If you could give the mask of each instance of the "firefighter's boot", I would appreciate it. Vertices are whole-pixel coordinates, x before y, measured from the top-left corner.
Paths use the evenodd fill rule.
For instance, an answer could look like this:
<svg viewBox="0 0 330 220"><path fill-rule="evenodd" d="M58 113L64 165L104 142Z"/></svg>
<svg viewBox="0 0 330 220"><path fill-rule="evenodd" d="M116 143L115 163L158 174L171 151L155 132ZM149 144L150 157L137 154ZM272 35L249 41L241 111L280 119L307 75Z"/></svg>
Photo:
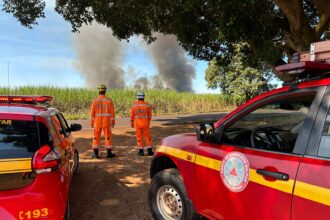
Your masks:
<svg viewBox="0 0 330 220"><path fill-rule="evenodd" d="M93 153L92 158L100 158L98 154L98 149L93 149Z"/></svg>
<svg viewBox="0 0 330 220"><path fill-rule="evenodd" d="M107 158L112 158L116 156L117 155L113 154L111 149L107 149Z"/></svg>
<svg viewBox="0 0 330 220"><path fill-rule="evenodd" d="M147 155L149 156L153 156L154 154L152 151L152 147L148 147L150 148L147 148Z"/></svg>
<svg viewBox="0 0 330 220"><path fill-rule="evenodd" d="M138 153L136 154L139 156L144 156L144 150L143 149L139 149Z"/></svg>

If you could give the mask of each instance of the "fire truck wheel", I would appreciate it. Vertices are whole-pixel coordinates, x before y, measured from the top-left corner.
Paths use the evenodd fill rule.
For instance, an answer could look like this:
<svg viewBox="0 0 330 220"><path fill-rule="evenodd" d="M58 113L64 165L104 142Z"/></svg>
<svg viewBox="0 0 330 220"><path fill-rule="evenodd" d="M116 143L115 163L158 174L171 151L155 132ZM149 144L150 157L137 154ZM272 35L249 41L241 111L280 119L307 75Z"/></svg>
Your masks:
<svg viewBox="0 0 330 220"><path fill-rule="evenodd" d="M75 149L74 152L74 156L73 160L74 158L73 171L72 169L73 175L76 175L78 171L79 165L79 154L77 149Z"/></svg>
<svg viewBox="0 0 330 220"><path fill-rule="evenodd" d="M152 179L151 186L149 192L149 205L154 219L159 220L174 220L189 219L193 219L194 215L194 210L192 205L187 198L187 194L183 182L182 178L177 169L167 169L157 173Z"/></svg>

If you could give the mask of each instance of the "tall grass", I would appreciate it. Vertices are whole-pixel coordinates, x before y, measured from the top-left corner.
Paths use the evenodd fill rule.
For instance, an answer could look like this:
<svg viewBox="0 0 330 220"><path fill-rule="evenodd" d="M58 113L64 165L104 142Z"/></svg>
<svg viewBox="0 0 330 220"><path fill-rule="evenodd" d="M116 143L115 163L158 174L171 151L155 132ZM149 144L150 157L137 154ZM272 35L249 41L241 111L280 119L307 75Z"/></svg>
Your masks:
<svg viewBox="0 0 330 220"><path fill-rule="evenodd" d="M225 111L234 108L234 102L231 97L220 94L207 94L181 93L169 90L145 90L146 100L153 108L153 113L157 115L167 114L188 113L201 113L221 111ZM49 95L54 97L53 105L65 114L67 118L74 119L87 118L92 100L98 96L97 91L83 88L65 88L50 86L40 86L36 87L32 86L24 86L10 89L10 95ZM107 92L107 96L113 99L117 116L122 117L128 116L131 107L135 100L136 90L112 90ZM0 87L0 94L7 94L8 90L4 87Z"/></svg>

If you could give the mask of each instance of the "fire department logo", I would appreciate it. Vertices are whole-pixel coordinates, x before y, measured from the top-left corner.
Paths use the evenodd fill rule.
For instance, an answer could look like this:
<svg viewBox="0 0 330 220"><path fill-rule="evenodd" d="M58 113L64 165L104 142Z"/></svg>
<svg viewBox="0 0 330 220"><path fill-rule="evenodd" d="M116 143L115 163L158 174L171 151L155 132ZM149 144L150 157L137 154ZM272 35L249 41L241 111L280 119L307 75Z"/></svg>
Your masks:
<svg viewBox="0 0 330 220"><path fill-rule="evenodd" d="M221 165L220 172L221 178L224 184L230 191L235 192L239 192L243 191L248 184L249 180L249 163L245 155L239 152L231 152L226 155L223 160Z"/></svg>

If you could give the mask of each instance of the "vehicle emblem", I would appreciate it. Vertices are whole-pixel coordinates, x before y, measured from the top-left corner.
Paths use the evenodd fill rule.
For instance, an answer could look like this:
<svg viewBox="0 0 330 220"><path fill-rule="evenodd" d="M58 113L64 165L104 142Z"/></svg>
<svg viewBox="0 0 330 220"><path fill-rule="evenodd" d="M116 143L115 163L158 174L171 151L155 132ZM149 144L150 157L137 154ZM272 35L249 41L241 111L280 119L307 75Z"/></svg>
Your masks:
<svg viewBox="0 0 330 220"><path fill-rule="evenodd" d="M250 170L249 162L245 156L245 155L239 152L229 152L224 158L221 165L220 170L220 175L222 180L224 184L230 191L235 192L239 192L243 191L248 184L249 180L249 168Z"/></svg>

